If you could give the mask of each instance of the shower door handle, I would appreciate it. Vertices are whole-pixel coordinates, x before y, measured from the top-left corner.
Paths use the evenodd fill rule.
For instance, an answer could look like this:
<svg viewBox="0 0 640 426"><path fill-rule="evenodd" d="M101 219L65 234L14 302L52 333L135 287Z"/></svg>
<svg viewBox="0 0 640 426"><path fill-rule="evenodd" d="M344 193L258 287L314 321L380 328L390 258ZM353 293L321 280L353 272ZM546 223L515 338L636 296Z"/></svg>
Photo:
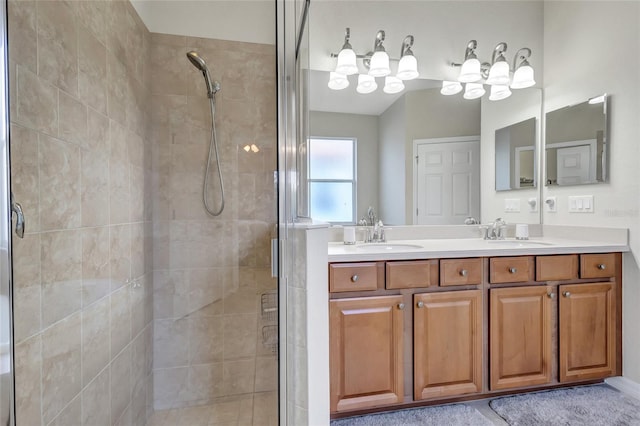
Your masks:
<svg viewBox="0 0 640 426"><path fill-rule="evenodd" d="M20 204L14 201L13 194L11 192L11 210L16 213L16 222L15 231L18 237L24 238L25 224L25 220L22 208Z"/></svg>

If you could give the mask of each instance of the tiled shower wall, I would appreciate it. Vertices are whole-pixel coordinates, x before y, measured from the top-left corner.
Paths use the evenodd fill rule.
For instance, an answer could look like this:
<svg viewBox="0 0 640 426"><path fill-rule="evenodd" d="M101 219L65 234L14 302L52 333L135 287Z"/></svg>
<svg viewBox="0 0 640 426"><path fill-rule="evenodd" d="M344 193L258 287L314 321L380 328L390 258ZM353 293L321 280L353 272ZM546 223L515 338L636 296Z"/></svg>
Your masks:
<svg viewBox="0 0 640 426"><path fill-rule="evenodd" d="M147 111L149 90L148 75L149 33L129 3L121 1L9 1L9 12L12 184L16 200L22 204L26 217L25 239L14 238L14 294L17 421L19 425L98 425L127 424L144 425L152 407L152 316L151 161Z"/></svg>
<svg viewBox="0 0 640 426"><path fill-rule="evenodd" d="M277 356L262 340L275 337L276 310L261 316L262 295L275 297L276 281L270 274L270 239L275 236L276 208L274 173L276 165L276 78L274 46L198 38L151 34L151 61L154 212L154 393L156 409L207 403L225 397L257 393L274 395L277 388ZM197 50L207 63L213 78L220 82L221 89L216 96L216 118L226 199L225 209L219 217L208 216L202 204L202 186L210 134L209 102L201 73L184 56L190 50ZM209 203L217 207L219 199L216 170L212 165ZM273 398L273 409L277 410L277 398ZM274 308L275 301L266 300Z"/></svg>

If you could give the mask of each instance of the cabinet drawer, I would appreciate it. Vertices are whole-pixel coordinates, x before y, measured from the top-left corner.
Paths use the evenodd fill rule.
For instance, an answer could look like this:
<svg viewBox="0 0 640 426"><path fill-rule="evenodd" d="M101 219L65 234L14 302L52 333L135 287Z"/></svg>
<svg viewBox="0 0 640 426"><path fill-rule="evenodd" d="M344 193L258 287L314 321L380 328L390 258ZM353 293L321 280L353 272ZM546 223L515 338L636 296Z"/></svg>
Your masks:
<svg viewBox="0 0 640 426"><path fill-rule="evenodd" d="M420 260L418 261L394 261L386 263L386 288L391 289L414 288L420 288L434 286L438 285L438 260Z"/></svg>
<svg viewBox="0 0 640 426"><path fill-rule="evenodd" d="M482 258L471 258L469 259L448 259L440 261L440 286L474 285L481 284L482 280Z"/></svg>
<svg viewBox="0 0 640 426"><path fill-rule="evenodd" d="M354 291L377 290L379 282L383 279L382 273L384 265L384 262L364 262L360 263L329 264L329 288L330 292L343 292ZM384 287L380 284L380 288Z"/></svg>
<svg viewBox="0 0 640 426"><path fill-rule="evenodd" d="M596 278L613 277L615 274L615 258L616 260L615 253L609 253L605 254L585 254L580 256L580 278Z"/></svg>
<svg viewBox="0 0 640 426"><path fill-rule="evenodd" d="M510 257L490 258L490 283L508 283L533 281L534 277L534 260L532 256L521 256L517 257Z"/></svg>
<svg viewBox="0 0 640 426"><path fill-rule="evenodd" d="M578 255L553 255L549 256L536 256L536 281L567 280L578 278Z"/></svg>

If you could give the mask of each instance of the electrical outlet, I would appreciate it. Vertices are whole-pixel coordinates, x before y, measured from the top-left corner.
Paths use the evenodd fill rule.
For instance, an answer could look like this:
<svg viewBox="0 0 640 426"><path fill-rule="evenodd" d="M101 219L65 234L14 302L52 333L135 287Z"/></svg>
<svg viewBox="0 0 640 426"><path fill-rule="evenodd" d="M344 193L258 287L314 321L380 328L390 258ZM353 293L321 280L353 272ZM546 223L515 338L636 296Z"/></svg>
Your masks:
<svg viewBox="0 0 640 426"><path fill-rule="evenodd" d="M546 209L544 210L547 212L557 212L557 199L554 195L553 197L546 197L545 200Z"/></svg>
<svg viewBox="0 0 640 426"><path fill-rule="evenodd" d="M594 208L593 197L591 194L586 196L569 196L568 199L569 206L568 211L571 213L594 213Z"/></svg>

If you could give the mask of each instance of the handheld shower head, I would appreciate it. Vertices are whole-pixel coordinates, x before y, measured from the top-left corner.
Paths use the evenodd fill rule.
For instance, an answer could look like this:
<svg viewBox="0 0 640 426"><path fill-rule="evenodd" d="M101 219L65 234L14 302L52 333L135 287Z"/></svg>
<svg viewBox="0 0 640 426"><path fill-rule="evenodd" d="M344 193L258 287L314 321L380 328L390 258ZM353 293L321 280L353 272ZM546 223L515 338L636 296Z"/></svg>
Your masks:
<svg viewBox="0 0 640 426"><path fill-rule="evenodd" d="M210 75L208 68L204 60L194 51L189 51L186 55L189 60L196 68L202 72L206 84L207 92L209 98L213 98L213 96L220 88L220 84L216 81L212 81Z"/></svg>

